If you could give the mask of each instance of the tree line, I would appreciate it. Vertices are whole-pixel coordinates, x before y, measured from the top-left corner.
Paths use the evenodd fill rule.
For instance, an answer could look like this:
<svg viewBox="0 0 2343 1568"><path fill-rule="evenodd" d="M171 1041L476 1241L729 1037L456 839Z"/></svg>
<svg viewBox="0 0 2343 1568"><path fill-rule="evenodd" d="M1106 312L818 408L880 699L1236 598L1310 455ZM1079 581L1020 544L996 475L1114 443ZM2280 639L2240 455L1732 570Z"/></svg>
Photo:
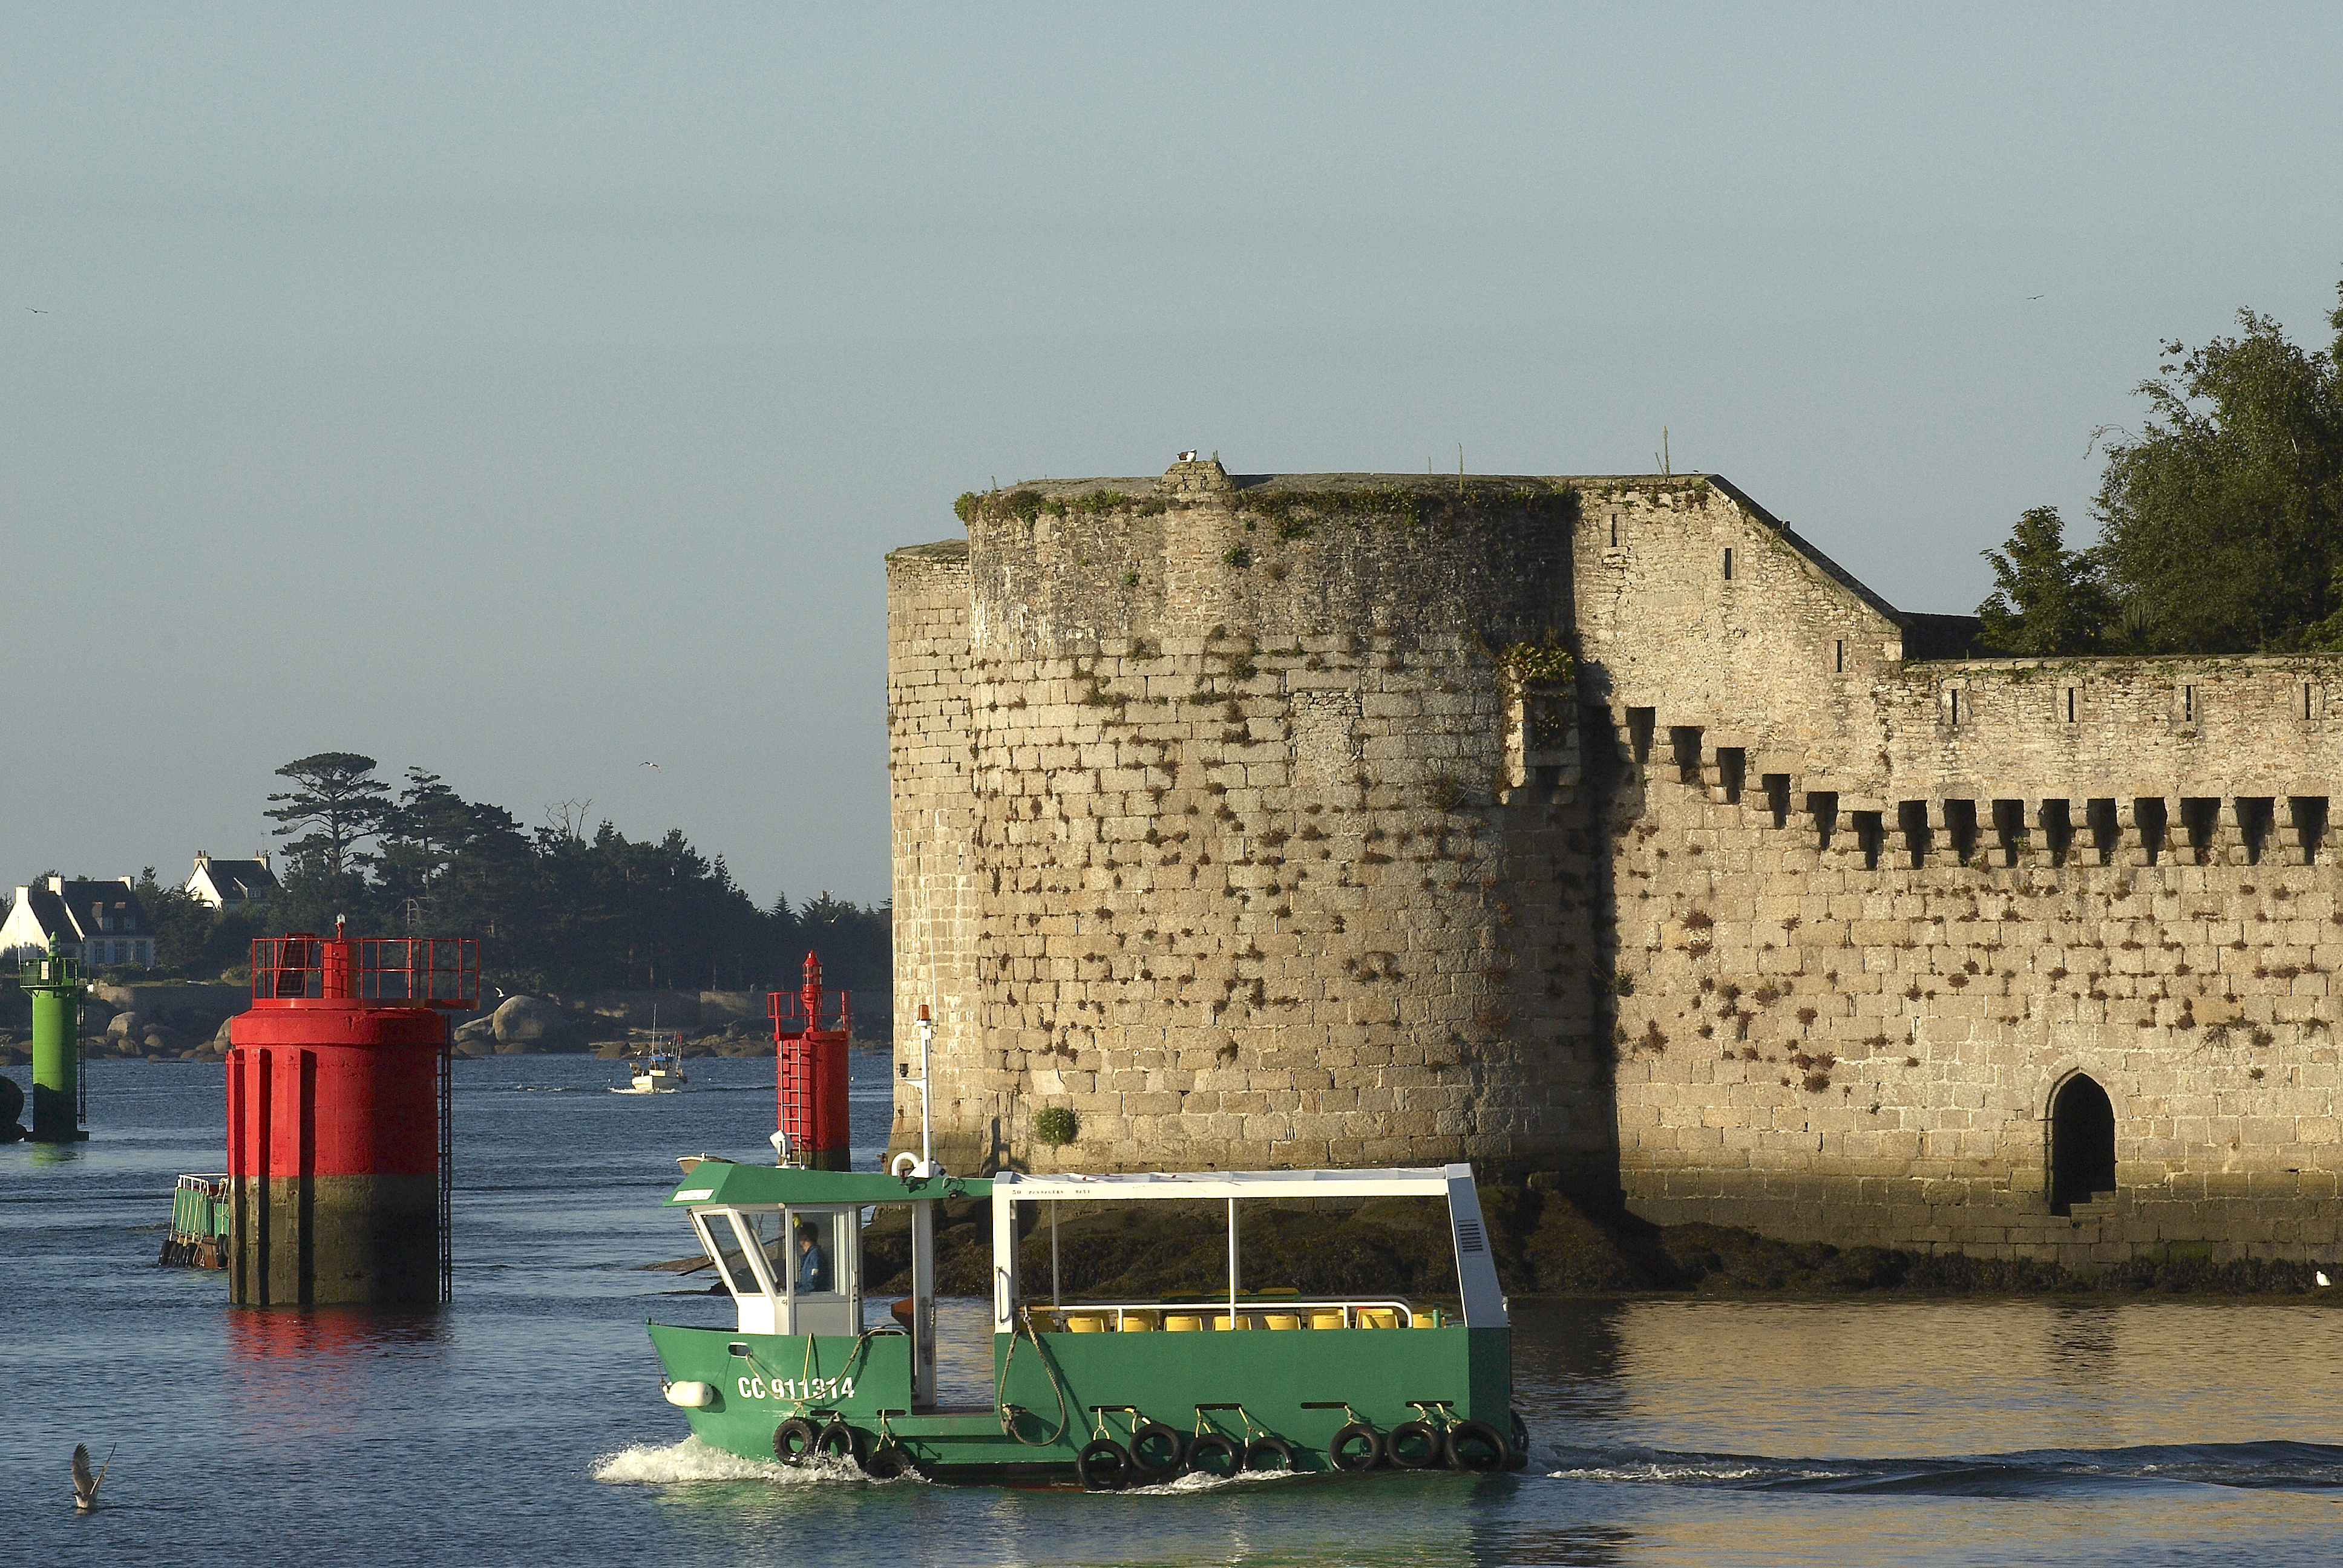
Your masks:
<svg viewBox="0 0 2343 1568"><path fill-rule="evenodd" d="M2337 340L2323 351L2289 342L2277 320L2248 308L2238 312L2239 333L2193 347L2169 340L2157 375L2138 386L2149 413L2139 433L2102 428L2094 437L2107 462L2092 509L2102 537L2088 549L2067 549L2056 508L2026 510L2001 550L1986 551L1997 587L1978 609L1986 648L2016 656L2284 653L2343 650L2343 307L2328 317Z"/></svg>
<svg viewBox="0 0 2343 1568"><path fill-rule="evenodd" d="M327 934L343 916L352 934L478 937L484 979L516 990L560 993L617 989L796 988L805 951L820 952L830 986L880 990L890 984L891 905L860 906L829 895L794 906L784 894L760 909L733 879L721 856L704 857L677 830L655 839L629 840L605 819L588 829L590 801L564 801L548 809L544 822L527 828L502 806L466 799L434 773L410 767L396 789L364 754L325 751L277 769L288 788L267 796L276 834L287 839L277 892L250 907L215 911L146 869L137 889L156 931L158 967L193 976L241 975L253 938L298 930Z"/></svg>

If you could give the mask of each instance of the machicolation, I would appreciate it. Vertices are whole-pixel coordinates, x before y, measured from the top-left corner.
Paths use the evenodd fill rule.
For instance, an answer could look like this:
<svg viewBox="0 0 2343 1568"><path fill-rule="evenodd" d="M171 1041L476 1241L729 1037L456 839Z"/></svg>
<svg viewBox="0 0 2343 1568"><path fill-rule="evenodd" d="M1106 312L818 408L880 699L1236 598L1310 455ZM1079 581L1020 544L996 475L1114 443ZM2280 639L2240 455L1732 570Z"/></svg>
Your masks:
<svg viewBox="0 0 2343 1568"><path fill-rule="evenodd" d="M952 1166L1202 1168L1474 1161L1548 1171L1654 1220L1739 1223L1776 1236L2110 1262L2159 1248L2304 1258L2343 1239L2343 1080L2328 996L2343 957L2343 888L2329 789L2343 747L2331 658L2046 661L1972 658L1973 621L1897 612L1719 477L1232 477L1207 460L1151 478L1045 482L960 500L969 538L890 555L890 714L899 1050L920 1002L940 1002L935 1110ZM1071 1110L1080 1134L1061 1146L1032 1135L1040 1108Z"/></svg>

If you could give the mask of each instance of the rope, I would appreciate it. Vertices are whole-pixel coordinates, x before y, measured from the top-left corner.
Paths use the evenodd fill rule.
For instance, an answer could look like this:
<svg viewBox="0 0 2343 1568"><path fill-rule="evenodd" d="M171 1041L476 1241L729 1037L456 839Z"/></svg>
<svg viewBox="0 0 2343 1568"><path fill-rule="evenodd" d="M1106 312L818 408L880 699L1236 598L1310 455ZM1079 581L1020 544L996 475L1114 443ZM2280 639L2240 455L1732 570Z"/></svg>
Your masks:
<svg viewBox="0 0 2343 1568"><path fill-rule="evenodd" d="M996 1403L1003 1432L1023 1446L1051 1447L1061 1439L1071 1420L1064 1388L1051 1359L1041 1346L1029 1319L1021 1323L1026 1336L1031 1340L1049 1378L1058 1403L1058 1424L1049 1438L1037 1442L1027 1441L1017 1429L1014 1416L1002 1397L1009 1383L1009 1372L1014 1358L1017 1338L1016 1330L1012 1329L1011 1344L1003 1359Z"/></svg>

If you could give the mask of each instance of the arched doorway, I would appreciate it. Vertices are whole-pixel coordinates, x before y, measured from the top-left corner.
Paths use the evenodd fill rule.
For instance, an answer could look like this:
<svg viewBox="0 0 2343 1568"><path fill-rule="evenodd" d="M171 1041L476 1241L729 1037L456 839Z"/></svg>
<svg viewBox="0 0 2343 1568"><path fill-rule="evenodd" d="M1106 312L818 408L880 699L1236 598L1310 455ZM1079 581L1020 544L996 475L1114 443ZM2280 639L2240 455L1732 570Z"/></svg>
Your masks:
<svg viewBox="0 0 2343 1568"><path fill-rule="evenodd" d="M2054 1213L2068 1214L2072 1205L2115 1189L2115 1126L2111 1101L2104 1090L2089 1076L2078 1073L2066 1080L2055 1092L2050 1108L2050 1197Z"/></svg>

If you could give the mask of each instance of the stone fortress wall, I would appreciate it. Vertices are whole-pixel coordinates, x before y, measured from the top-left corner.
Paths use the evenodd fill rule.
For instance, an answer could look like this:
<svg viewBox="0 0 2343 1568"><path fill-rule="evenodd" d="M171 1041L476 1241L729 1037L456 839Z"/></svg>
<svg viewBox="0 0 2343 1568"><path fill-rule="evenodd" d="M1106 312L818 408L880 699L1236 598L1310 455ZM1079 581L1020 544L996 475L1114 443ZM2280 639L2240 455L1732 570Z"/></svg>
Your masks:
<svg viewBox="0 0 2343 1568"><path fill-rule="evenodd" d="M1896 612L1718 477L1472 479L1304 477L1232 480L1207 462L1151 479L1048 483L988 498L958 541L890 557L899 1053L916 1050L911 1010L940 995L936 1107L948 1161L1169 1168L1475 1160L1614 1190L1649 1218L1741 1223L1776 1235L2101 1261L2167 1245L2310 1256L2343 1231L2337 1053L2325 995L2343 948L2325 696L2334 660L1931 660L1956 627ZM1556 635L1579 655L1568 689L1522 678L1507 652ZM1031 1114L1044 1103L1074 1109L1081 1136L1061 1151L1032 1143ZM896 1147L916 1142L917 1098L899 1095ZM2112 1171L2093 1146L2095 1116L2112 1124Z"/></svg>

